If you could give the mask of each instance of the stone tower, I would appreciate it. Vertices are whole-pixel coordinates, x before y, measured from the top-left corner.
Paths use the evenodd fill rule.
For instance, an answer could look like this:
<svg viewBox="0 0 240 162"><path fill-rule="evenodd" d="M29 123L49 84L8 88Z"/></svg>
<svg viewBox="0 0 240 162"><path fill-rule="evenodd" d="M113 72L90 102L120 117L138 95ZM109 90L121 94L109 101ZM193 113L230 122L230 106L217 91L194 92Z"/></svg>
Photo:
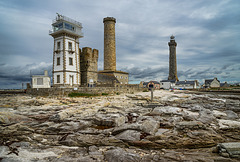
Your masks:
<svg viewBox="0 0 240 162"><path fill-rule="evenodd" d="M112 17L107 17L103 19L104 27L104 71L116 71L116 55L115 38L115 27L116 19Z"/></svg>
<svg viewBox="0 0 240 162"><path fill-rule="evenodd" d="M91 87L95 85L96 85L98 78L98 51L97 49L93 49L89 47L84 47L83 49L82 47L82 52L80 52L80 58L81 76L81 85L85 87L87 87L85 86Z"/></svg>
<svg viewBox="0 0 240 162"><path fill-rule="evenodd" d="M68 87L79 86L81 83L80 65L79 46L79 38L83 37L83 34L81 30L82 29L82 25L81 23L62 15L57 14L57 16L55 20L53 20L52 27L53 30L48 33L54 38L53 61L53 86L61 86Z"/></svg>
<svg viewBox="0 0 240 162"><path fill-rule="evenodd" d="M169 73L168 80L177 80L178 82L177 71L177 66L176 53L176 49L177 43L175 41L175 37L172 35L170 38L170 42L168 42L169 48Z"/></svg>

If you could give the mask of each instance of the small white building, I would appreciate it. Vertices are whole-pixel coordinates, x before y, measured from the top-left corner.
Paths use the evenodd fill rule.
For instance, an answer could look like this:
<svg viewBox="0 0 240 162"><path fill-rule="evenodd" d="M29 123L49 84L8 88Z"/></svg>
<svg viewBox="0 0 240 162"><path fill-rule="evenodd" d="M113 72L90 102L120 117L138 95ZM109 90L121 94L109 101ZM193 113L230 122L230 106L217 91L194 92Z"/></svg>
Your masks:
<svg viewBox="0 0 240 162"><path fill-rule="evenodd" d="M171 89L175 87L176 80L163 80L161 81L160 82L160 88L163 89Z"/></svg>
<svg viewBox="0 0 240 162"><path fill-rule="evenodd" d="M175 87L173 88L178 89L197 89L198 87L198 81L196 80L192 81L188 81L186 80L184 81L180 81L176 82Z"/></svg>
<svg viewBox="0 0 240 162"><path fill-rule="evenodd" d="M32 78L32 88L49 88L51 87L51 83L50 78L48 75L48 71L46 69L44 72L44 75L33 75Z"/></svg>

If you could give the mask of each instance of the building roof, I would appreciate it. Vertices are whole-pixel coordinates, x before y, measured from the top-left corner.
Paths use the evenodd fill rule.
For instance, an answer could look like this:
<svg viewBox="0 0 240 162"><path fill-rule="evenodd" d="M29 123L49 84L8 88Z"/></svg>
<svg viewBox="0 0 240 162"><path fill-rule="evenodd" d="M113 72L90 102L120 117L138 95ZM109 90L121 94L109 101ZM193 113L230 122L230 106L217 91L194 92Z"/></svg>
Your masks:
<svg viewBox="0 0 240 162"><path fill-rule="evenodd" d="M195 81L180 81L176 82L176 85L180 85L187 84L194 85L195 83Z"/></svg>
<svg viewBox="0 0 240 162"><path fill-rule="evenodd" d="M116 81L116 83L120 83L116 77L112 74L108 73L98 73L98 82L103 83L114 83L112 82Z"/></svg>
<svg viewBox="0 0 240 162"><path fill-rule="evenodd" d="M215 79L207 79L206 81L205 79L205 84L209 84Z"/></svg>
<svg viewBox="0 0 240 162"><path fill-rule="evenodd" d="M175 80L163 80L159 82L168 82L175 83L177 81Z"/></svg>
<svg viewBox="0 0 240 162"><path fill-rule="evenodd" d="M228 83L226 82L224 83L220 83L220 87L227 86L228 86Z"/></svg>
<svg viewBox="0 0 240 162"><path fill-rule="evenodd" d="M220 81L216 78L213 79L207 79L205 80L205 84L211 84L211 82L215 79L220 83Z"/></svg>

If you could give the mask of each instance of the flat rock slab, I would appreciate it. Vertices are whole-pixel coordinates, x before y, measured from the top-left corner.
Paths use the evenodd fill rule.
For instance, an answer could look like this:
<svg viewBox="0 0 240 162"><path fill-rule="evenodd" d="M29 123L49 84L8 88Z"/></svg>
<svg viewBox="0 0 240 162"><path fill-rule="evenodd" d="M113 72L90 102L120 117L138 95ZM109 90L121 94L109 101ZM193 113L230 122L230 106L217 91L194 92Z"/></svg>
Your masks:
<svg viewBox="0 0 240 162"><path fill-rule="evenodd" d="M218 144L217 148L220 154L220 155L224 156L228 156L234 158L240 158L240 142L232 142L230 143L222 143Z"/></svg>

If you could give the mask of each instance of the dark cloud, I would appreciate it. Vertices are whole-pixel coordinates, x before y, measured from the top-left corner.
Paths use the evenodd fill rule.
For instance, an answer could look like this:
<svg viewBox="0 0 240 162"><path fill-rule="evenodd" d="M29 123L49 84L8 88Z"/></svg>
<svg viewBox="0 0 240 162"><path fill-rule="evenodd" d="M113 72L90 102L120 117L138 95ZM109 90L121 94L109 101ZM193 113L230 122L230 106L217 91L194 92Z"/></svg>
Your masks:
<svg viewBox="0 0 240 162"><path fill-rule="evenodd" d="M44 74L44 70L48 70L49 75L51 76L52 74L52 66L51 64L43 63L43 62L39 64L28 64L24 66L12 66L4 64L0 65L0 89L1 89L20 88L22 83L30 83L31 81L31 76L34 75L42 75Z"/></svg>
<svg viewBox="0 0 240 162"><path fill-rule="evenodd" d="M102 69L103 61L103 24L102 19L107 16L112 16L117 19L116 30L117 68L129 72L132 80L154 80L167 79L168 75L168 45L169 37L174 34L178 43L177 50L178 76L182 79L199 79L212 78L216 76L221 79L230 80L240 80L239 72L240 52L240 48L237 44L240 40L240 1L232 0L221 1L217 0L210 0L195 1L187 0L183 1L175 0L170 1L158 0L149 1L147 0L123 0L119 1L115 0L110 1L106 0L81 1L71 0L53 0L49 1L45 0L38 1L26 0L2 0L0 3L0 19L1 23L0 30L0 54L1 58L0 63L0 73L1 85L13 83L12 81L21 82L26 81L31 69L40 75L46 67L51 72L53 38L47 34L51 27L52 19L54 19L57 12L77 20L83 23L84 38L80 38L80 48L85 47L91 47L99 50L99 69ZM45 65L40 63L45 61Z"/></svg>

